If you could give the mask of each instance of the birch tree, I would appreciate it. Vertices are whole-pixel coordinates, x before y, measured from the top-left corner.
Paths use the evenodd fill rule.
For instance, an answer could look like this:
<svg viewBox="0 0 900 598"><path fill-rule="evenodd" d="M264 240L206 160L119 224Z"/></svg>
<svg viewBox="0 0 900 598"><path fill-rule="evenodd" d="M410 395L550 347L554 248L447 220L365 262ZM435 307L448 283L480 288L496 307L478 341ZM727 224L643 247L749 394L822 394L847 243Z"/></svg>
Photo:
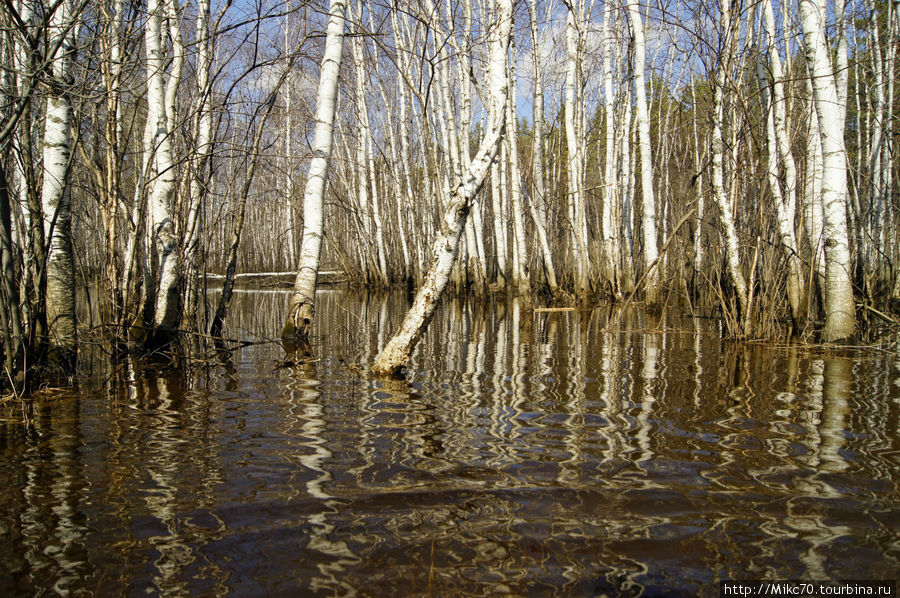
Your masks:
<svg viewBox="0 0 900 598"><path fill-rule="evenodd" d="M603 173L601 228L603 269L602 273L614 297L621 296L618 272L618 265L620 258L620 244L615 224L618 212L616 186L616 161L617 157L615 138L616 117L613 72L613 57L615 49L615 35L611 26L612 11L609 5L605 2L602 24L601 35L603 46L602 54L604 99L603 100L605 127L605 149L602 161Z"/></svg>
<svg viewBox="0 0 900 598"><path fill-rule="evenodd" d="M565 33L567 58L565 88L565 128L567 147L567 167L568 213L574 257L575 294L581 300L585 300L590 291L589 276L589 258L587 238L587 226L584 207L584 150L580 124L582 111L579 91L581 87L581 66L583 50L583 34L581 21L584 9L582 1L578 0L568 4L567 18Z"/></svg>
<svg viewBox="0 0 900 598"><path fill-rule="evenodd" d="M744 322L742 333L747 334L750 322L748 289L746 281L740 266L739 245L732 210L725 187L725 148L724 141L725 109L725 90L731 68L736 29L730 9L730 0L720 0L720 23L722 34L721 48L715 76L714 107L711 148L712 156L712 181L714 198L718 206L723 229L722 231L728 268L738 299L741 317Z"/></svg>
<svg viewBox="0 0 900 598"><path fill-rule="evenodd" d="M794 222L796 211L796 201L797 173L789 139L783 69L775 35L774 13L771 0L764 0L762 7L769 73L760 61L758 74L763 99L766 123L767 171L769 184L774 200L781 244L788 269L786 285L791 314L795 323L800 321L805 304L803 277ZM782 188L782 174L784 183Z"/></svg>
<svg viewBox="0 0 900 598"><path fill-rule="evenodd" d="M181 313L181 253L175 226L175 195L177 180L173 151L172 130L175 124L175 102L181 77L184 55L177 15L176 0L148 0L148 18L145 31L148 112L145 138L148 142L145 151L149 163L148 174L150 179L148 200L149 226L150 267L145 278L147 284L144 323L150 326L147 341L152 344L164 344L170 340L178 325ZM166 69L169 56L165 42L166 38L172 40L171 63Z"/></svg>
<svg viewBox="0 0 900 598"><path fill-rule="evenodd" d="M192 157L190 186L189 191L189 206L182 243L183 261L186 273L185 297L186 301L185 314L192 319L195 315L199 291L195 286L199 275L197 270L198 254L200 243L200 222L203 203L211 177L210 163L213 145L212 124L212 85L211 76L213 47L210 32L210 0L199 0L196 22L196 77L197 97L194 110L195 114L196 147Z"/></svg>
<svg viewBox="0 0 900 598"><path fill-rule="evenodd" d="M324 52L320 69L316 110L316 124L313 145L313 157L311 161L304 196L303 211L304 219L299 266L288 316L281 337L288 339L296 338L306 343L314 314L315 294L324 226L324 197L332 148L334 121L338 90L338 80L342 56L347 0L331 0Z"/></svg>
<svg viewBox="0 0 900 598"><path fill-rule="evenodd" d="M850 258L847 222L847 164L842 125L844 119L824 29L826 9L824 0L800 0L799 7L804 49L810 69L822 149L823 171L821 195L824 214L824 236L826 271L824 295L825 318L824 341L831 342L847 338L853 334L855 327L855 307L850 274Z"/></svg>
<svg viewBox="0 0 900 598"><path fill-rule="evenodd" d="M528 6L532 45L532 59L534 79L533 96L533 130L532 153L532 188L529 210L534 224L541 255L544 272L551 295L559 295L559 288L556 271L548 238L546 220L543 212L536 204L546 202L546 188L543 165L544 157L543 149L544 139L544 97L541 58L542 39L539 33L536 0L528 0Z"/></svg>
<svg viewBox="0 0 900 598"><path fill-rule="evenodd" d="M646 48L643 22L637 0L628 0L628 13L633 43L633 72L632 77L635 96L635 114L639 145L641 166L642 232L644 267L646 273L645 296L647 303L654 304L660 300L659 278L658 269L651 269L651 264L655 263L659 254L657 246L657 223L653 181L653 166L650 133L650 122L646 95L645 72L645 60Z"/></svg>
<svg viewBox="0 0 900 598"><path fill-rule="evenodd" d="M516 94L516 53L514 40L511 35L510 42L509 77L507 99L505 106L506 127L509 150L511 208L513 217L514 255L513 282L517 295L530 300L531 292L531 282L529 277L527 243L525 236L525 230L522 187L523 183L519 166L517 130L517 123L515 114Z"/></svg>
<svg viewBox="0 0 900 598"><path fill-rule="evenodd" d="M70 25L71 20L81 18L74 12L75 4L70 0L65 0L58 5L51 19L51 34L65 38L53 55L52 73L53 81L47 98L43 145L43 158L42 199L44 235L48 246L46 269L46 310L51 348L58 352L59 359L66 369L73 368L76 352L75 277L71 229L71 200L67 192L68 174L72 150L71 145L72 107L67 88L71 85L71 67L77 28Z"/></svg>
<svg viewBox="0 0 900 598"><path fill-rule="evenodd" d="M448 195L449 202L445 210L441 229L432 246L432 261L424 281L398 330L377 356L372 368L375 373L386 375L397 375L407 365L412 352L431 320L448 281L457 254L460 238L474 197L481 187L489 168L497 155L504 131L508 87L507 58L512 28L512 0L497 0L497 21L492 28L489 70L490 91L489 126L469 167Z"/></svg>

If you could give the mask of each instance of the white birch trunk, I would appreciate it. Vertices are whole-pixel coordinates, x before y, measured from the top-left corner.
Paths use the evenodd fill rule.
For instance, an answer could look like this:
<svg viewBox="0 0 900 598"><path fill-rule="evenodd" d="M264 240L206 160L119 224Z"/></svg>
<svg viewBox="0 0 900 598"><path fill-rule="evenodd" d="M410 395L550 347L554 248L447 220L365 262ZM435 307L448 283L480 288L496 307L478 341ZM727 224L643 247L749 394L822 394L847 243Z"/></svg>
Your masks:
<svg viewBox="0 0 900 598"><path fill-rule="evenodd" d="M542 202L546 201L546 188L544 180L543 161L544 107L543 75L541 64L541 47L542 39L538 31L538 26L536 6L536 0L528 0L528 8L530 20L532 45L532 56L534 77L533 100L533 146L532 150L533 194L533 200Z"/></svg>
<svg viewBox="0 0 900 598"><path fill-rule="evenodd" d="M490 68L490 112L493 116L479 149L462 179L449 194L450 200L444 215L441 232L433 243L433 260L425 279L399 329L378 355L371 369L376 373L387 375L397 375L408 363L412 351L427 328L448 281L457 253L459 241L473 198L480 188L491 163L496 157L503 134L507 96L507 54L512 27L512 0L498 0L498 19L492 33Z"/></svg>
<svg viewBox="0 0 900 598"><path fill-rule="evenodd" d="M746 281L740 267L739 247L732 209L724 185L724 148L723 132L725 117L725 87L731 63L733 36L733 27L730 9L730 0L721 0L721 22L724 45L715 77L713 128L712 133L712 181L714 197L719 208L728 269L738 297L741 317L745 323L749 322L748 303L748 291Z"/></svg>
<svg viewBox="0 0 900 598"><path fill-rule="evenodd" d="M212 89L210 83L210 73L212 65L212 52L209 23L210 13L210 0L199 0L198 5L198 13L196 22L197 40L196 62L197 98L195 105L196 119L196 147L192 160L190 186L190 202L183 240L183 263L186 269L186 288L187 312L190 317L194 317L196 305L197 259L201 210L211 175L209 168L209 161L212 148L212 114L210 108Z"/></svg>
<svg viewBox="0 0 900 598"><path fill-rule="evenodd" d="M407 85L403 78L399 77L397 86L399 98L399 112L398 116L399 136L399 153L402 176L403 195L398 197L398 213L411 208L414 204L413 184L410 169L411 161L409 143L409 132L410 120L407 115L409 104ZM398 64L403 73L410 73L408 62L408 51L405 44L405 37L398 26L397 9L390 10L391 22L395 43L398 49ZM410 254L410 268L407 273L409 278L414 278L420 261L414 257L415 247L408 250ZM412 241L415 246L418 242L417 237ZM405 229L402 235L402 239L406 240ZM398 224L402 225L402 218L398 218ZM404 242L404 246L408 243Z"/></svg>
<svg viewBox="0 0 900 598"><path fill-rule="evenodd" d="M13 224L21 224L14 227L19 244L23 247L27 246L26 237L26 229L31 227L28 216L28 186L27 177L24 167L24 163L31 159L32 136L27 127L19 126L21 133L13 135L12 145L16 153L22 156L22 160L13 160L14 195ZM31 69L29 57L31 50L22 36L16 36L13 61L16 73L8 73L16 78L16 90L21 98L27 97L29 86L26 75ZM28 26L32 25L33 13L31 0L17 0L16 5L21 21ZM30 103L25 106L20 122L27 123L29 119L25 117L31 109Z"/></svg>
<svg viewBox="0 0 900 598"><path fill-rule="evenodd" d="M515 268L513 275L513 282L518 295L529 300L531 293L531 284L529 274L527 245L525 235L524 214L522 192L523 183L518 161L517 123L515 114L516 96L516 59L517 55L514 38L510 39L509 77L507 99L505 111L506 117L506 138L509 143L511 207L513 215L514 248L516 253Z"/></svg>
<svg viewBox="0 0 900 598"><path fill-rule="evenodd" d="M633 289L635 268L634 259L633 213L634 189L634 175L631 167L634 162L632 146L633 122L633 115L630 86L623 85L620 100L622 115L617 131L618 140L616 145L618 149L617 168L619 203L621 207L621 224L625 244L625 248L621 253L622 261L621 265L623 274L622 279L628 286L622 290L629 292Z"/></svg>
<svg viewBox="0 0 900 598"><path fill-rule="evenodd" d="M697 123L699 116L696 89L696 83L692 72L691 77L691 93L694 116L692 120L692 128L694 144L694 161L696 173L693 183L695 190L694 194L697 208L697 213L695 224L693 249L694 281L699 280L703 261L702 226L705 215L705 196L703 188L703 173L704 167L702 163Z"/></svg>
<svg viewBox="0 0 900 598"><path fill-rule="evenodd" d="M872 237L880 242L884 239L887 196L890 190L885 185L885 178L882 174L886 166L889 171L892 165L889 155L885 165L883 161L887 139L886 131L890 116L886 109L886 73L882 52L885 44L881 43L879 32L879 11L873 11L869 21L872 39L872 47L870 51L872 58L872 70L874 80L867 95L868 113L872 117L868 128L869 132L868 162L869 168L870 201L872 205ZM874 266L872 244L867 242L865 246L858 248L859 256L867 270ZM888 75L889 86L894 84Z"/></svg>
<svg viewBox="0 0 900 598"><path fill-rule="evenodd" d="M781 243L788 269L787 292L793 320L799 323L804 309L803 276L794 224L796 209L796 168L789 142L786 103L783 78L783 70L775 36L775 22L771 0L764 0L763 12L769 62L772 79L771 84L763 66L759 62L759 76L766 112L767 173L774 199ZM784 185L782 189L779 165L779 160L783 169Z"/></svg>
<svg viewBox="0 0 900 598"><path fill-rule="evenodd" d="M59 4L51 18L50 26L54 36L67 36L54 57L52 69L54 84L47 98L43 145L43 179L41 196L44 219L44 235L49 248L47 254L46 311L51 349L59 352L58 356L63 366L69 369L74 365L76 351L75 276L71 232L71 218L70 199L66 191L71 149L72 106L66 88L70 84L71 70L71 54L74 50L75 28L70 27L70 20L79 18L73 11L73 2L66 0Z"/></svg>
<svg viewBox="0 0 900 598"><path fill-rule="evenodd" d="M529 0L528 7L531 28L533 72L534 76L533 101L532 179L531 197L528 203L541 253L542 263L549 290L554 296L560 292L546 229L546 220L541 209L536 204L546 202L546 188L543 164L544 108L543 76L541 68L541 51L542 39L538 32L536 0Z"/></svg>
<svg viewBox="0 0 900 598"><path fill-rule="evenodd" d="M324 53L321 65L317 95L316 122L313 150L304 197L304 219L300 261L290 308L282 336L286 338L299 337L303 342L307 340L314 313L315 293L324 225L324 197L332 148L332 141L335 111L338 89L338 78L342 55L346 11L347 5L346 0L331 0Z"/></svg>
<svg viewBox="0 0 900 598"><path fill-rule="evenodd" d="M175 227L174 198L177 180L172 150L171 129L175 122L174 107L183 61L183 51L174 14L175 8L164 0L148 0L148 18L145 34L147 61L147 89L148 117L145 140L149 142L145 149L151 164L148 204L150 219L148 231L152 253L151 274L156 274L156 279L149 282L155 286L148 296L148 306L152 311L150 342L166 342L177 326L180 315L180 254ZM166 24L173 42L173 57L171 71L166 75L163 24Z"/></svg>
<svg viewBox="0 0 900 598"><path fill-rule="evenodd" d="M284 94L285 101L284 128L284 150L285 168L283 182L283 208L287 225L286 229L287 259L290 264L296 263L296 236L294 222L294 211L293 206L295 167L293 144L294 129L293 122L293 73L290 73L286 82ZM291 55L293 40L291 22L290 18L293 10L292 2L289 0L286 8L284 32L284 52L286 57Z"/></svg>
<svg viewBox="0 0 900 598"><path fill-rule="evenodd" d="M374 280L381 281L381 274L378 270L377 256L373 256L374 236L374 221L370 204L368 180L368 145L371 135L368 111L365 96L365 71L363 63L363 40L358 34L351 37L351 48L354 61L354 80L355 102L358 129L356 136L358 140L354 165L357 185L356 194L358 202L358 216L362 226L362 232L359 239L364 258L361 264L363 271L363 279L369 284ZM358 27L361 9L358 0L348 6L351 23Z"/></svg>
<svg viewBox="0 0 900 598"><path fill-rule="evenodd" d="M842 126L844 118L825 37L825 3L820 0L800 0L800 12L804 49L811 68L815 101L821 140L824 172L821 192L825 223L824 236L826 262L825 317L824 341L831 342L847 338L853 334L855 326L855 307L850 274L851 265L847 229L847 165Z"/></svg>
<svg viewBox="0 0 900 598"><path fill-rule="evenodd" d="M819 131L819 122L813 95L811 79L807 78L806 85L808 94L808 128L805 158L806 166L806 176L804 191L804 221L806 226L811 258L811 271L818 289L820 297L824 297L825 281L824 218L821 189L824 172L823 167L821 137Z"/></svg>
<svg viewBox="0 0 900 598"><path fill-rule="evenodd" d="M394 110L384 110L382 114L382 123L386 133L386 138L390 160L390 182L393 195L396 222L397 236L400 243L402 260L402 269L400 273L400 278L403 283L408 279L410 271L410 255L403 207L405 195L398 148L396 129L394 123ZM380 85L380 94L384 106L390 106L393 100L389 98L387 86ZM378 64L378 44L374 39L372 45L373 63ZM369 16L369 30L375 30L371 10ZM405 106L401 106L399 119L405 119ZM400 86L404 85L401 79ZM378 227L382 226L379 221Z"/></svg>
<svg viewBox="0 0 900 598"><path fill-rule="evenodd" d="M885 112L889 115L895 115L896 61L898 46L898 30L900 6L895 3L888 8L887 55L885 59L885 70L886 76L891 82L887 89ZM894 150L895 118L888 118L886 124L886 131L882 162L885 166L881 171L880 175L883 181L883 186L887 189L893 189L894 173ZM885 226L881 238L885 247L891 247L890 251L886 252L889 263L897 263L898 249L894 234L895 230L894 217L884 218ZM890 214L894 214L893 208Z"/></svg>
<svg viewBox="0 0 900 598"><path fill-rule="evenodd" d="M605 4L602 26L604 107L605 127L605 146L602 197L601 228L603 265L603 275L614 297L621 296L618 275L618 265L620 258L620 245L615 224L618 212L616 186L616 153L615 130L616 125L615 92L612 67L615 37L610 24L612 10Z"/></svg>
<svg viewBox="0 0 900 598"><path fill-rule="evenodd" d="M496 289L501 291L506 289L509 272L507 263L508 247L506 231L506 219L503 208L503 197L506 192L504 177L503 159L491 164L491 195L496 266L497 270L495 284ZM492 103L488 108L488 118L490 123L505 119L505 104L496 105ZM503 153L502 140L498 151Z"/></svg>
<svg viewBox="0 0 900 598"><path fill-rule="evenodd" d="M646 51L644 29L637 0L628 0L628 13L633 39L633 81L635 96L635 107L641 165L642 209L642 230L644 269L647 273L645 285L645 297L648 304L656 304L660 299L658 268L651 271L651 266L658 258L656 206L654 197L652 151L650 140L650 124L647 104L645 82L645 57Z"/></svg>
<svg viewBox="0 0 900 598"><path fill-rule="evenodd" d="M565 91L565 128L568 154L567 161L568 212L573 244L575 271L575 294L581 300L585 300L589 292L589 260L587 242L584 229L583 168L583 140L579 133L578 118L579 114L578 97L581 50L581 35L579 29L580 14L574 6L570 4L567 16L566 29L566 41L567 61Z"/></svg>

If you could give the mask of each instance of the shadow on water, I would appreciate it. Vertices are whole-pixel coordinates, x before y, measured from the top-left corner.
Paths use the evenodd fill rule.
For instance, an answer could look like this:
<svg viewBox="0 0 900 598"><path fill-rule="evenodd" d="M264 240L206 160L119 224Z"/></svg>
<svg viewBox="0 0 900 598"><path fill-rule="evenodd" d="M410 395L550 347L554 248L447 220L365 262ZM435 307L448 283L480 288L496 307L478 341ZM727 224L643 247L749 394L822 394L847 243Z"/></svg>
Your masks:
<svg viewBox="0 0 900 598"><path fill-rule="evenodd" d="M629 311L612 330L606 311L531 312L514 301L489 304L448 300L439 311L403 380L373 379L365 372L407 306L403 295L372 297L330 291L320 294L311 356L292 360L277 341L244 347L203 368L168 369L127 360L102 377L84 379L78 394L38 403L29 421L0 421L0 557L0 588L3 594L420 596L424 595L717 596L719 579L896 579L900 573L898 411L900 358L888 353L844 354L725 344L707 322ZM288 292L237 292L226 336L251 340L278 338Z"/></svg>

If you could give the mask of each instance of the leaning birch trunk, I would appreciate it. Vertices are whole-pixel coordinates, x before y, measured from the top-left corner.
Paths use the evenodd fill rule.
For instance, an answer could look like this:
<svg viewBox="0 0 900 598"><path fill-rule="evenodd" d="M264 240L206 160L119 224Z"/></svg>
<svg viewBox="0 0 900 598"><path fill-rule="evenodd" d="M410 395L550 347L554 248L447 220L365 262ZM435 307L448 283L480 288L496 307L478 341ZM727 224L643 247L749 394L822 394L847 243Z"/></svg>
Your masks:
<svg viewBox="0 0 900 598"><path fill-rule="evenodd" d="M647 104L645 84L645 55L646 51L644 29L637 0L628 0L628 12L633 38L633 81L635 97L636 122L641 164L642 226L644 269L647 274L645 285L645 299L648 304L657 304L660 299L659 278L658 269L650 270L658 255L656 211L653 183L652 149L650 139L650 122Z"/></svg>
<svg viewBox="0 0 900 598"><path fill-rule="evenodd" d="M459 242L473 198L481 187L488 170L498 152L504 129L506 100L508 91L506 66L509 41L512 29L512 0L498 0L497 24L491 52L490 73L490 98L492 119L488 130L475 156L464 175L449 194L449 201L443 219L442 228L433 245L433 260L425 279L400 327L377 357L371 369L377 374L396 375L407 365L412 351L424 333L433 316L437 304L447 284L457 254Z"/></svg>
<svg viewBox="0 0 900 598"><path fill-rule="evenodd" d="M282 335L286 339L297 338L304 342L308 341L309 330L314 314L315 293L323 233L323 220L324 196L332 147L333 128L338 87L338 79L342 55L346 11L347 5L346 0L331 0L324 53L322 61L317 95L316 122L313 151L304 197L304 217L299 270L295 280L293 297Z"/></svg>
<svg viewBox="0 0 900 598"><path fill-rule="evenodd" d="M800 0L800 17L803 34L803 43L811 73L822 148L824 173L821 192L824 211L824 238L826 265L826 277L824 294L825 318L824 341L831 342L847 338L853 334L855 326L855 307L850 272L851 263L849 249L847 223L847 163L841 124L844 120L824 29L826 6L823 0Z"/></svg>
<svg viewBox="0 0 900 598"><path fill-rule="evenodd" d="M70 75L71 54L75 37L75 27L69 27L69 20L79 18L73 12L73 2L63 1L51 16L51 27L56 33L67 37L53 58L53 77L56 84L51 86L47 101L43 147L43 170L42 201L45 239L49 247L47 256L46 309L51 353L60 366L70 372L74 364L77 348L75 301L75 282L71 227L70 199L65 191L71 152L71 135L72 105L66 89Z"/></svg>

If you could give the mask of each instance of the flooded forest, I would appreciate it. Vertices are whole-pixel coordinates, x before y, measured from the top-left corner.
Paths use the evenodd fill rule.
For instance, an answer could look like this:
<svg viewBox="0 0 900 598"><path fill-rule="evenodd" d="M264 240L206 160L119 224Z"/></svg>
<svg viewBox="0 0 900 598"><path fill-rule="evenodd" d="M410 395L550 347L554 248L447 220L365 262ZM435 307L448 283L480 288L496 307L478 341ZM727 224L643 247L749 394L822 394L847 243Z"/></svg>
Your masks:
<svg viewBox="0 0 900 598"><path fill-rule="evenodd" d="M0 533L0 593L7 595L400 595L719 596L722 580L898 580L900 573L900 209L895 151L900 3L876 0L10 0L0 6Z"/></svg>

